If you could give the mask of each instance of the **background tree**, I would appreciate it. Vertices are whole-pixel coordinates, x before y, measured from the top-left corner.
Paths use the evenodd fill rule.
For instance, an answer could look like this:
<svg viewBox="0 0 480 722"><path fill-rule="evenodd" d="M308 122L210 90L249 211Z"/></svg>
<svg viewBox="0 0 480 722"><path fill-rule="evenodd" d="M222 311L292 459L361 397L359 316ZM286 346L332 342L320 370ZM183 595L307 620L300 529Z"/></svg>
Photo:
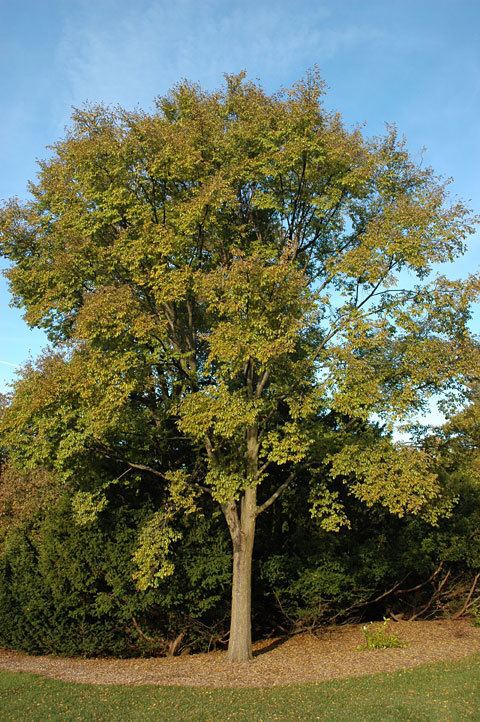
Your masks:
<svg viewBox="0 0 480 722"><path fill-rule="evenodd" d="M474 219L460 202L448 206L445 184L411 160L393 128L383 138L367 140L322 107L323 84L314 73L289 90L271 96L242 76L228 76L223 91L208 93L185 82L158 100L154 114L93 107L75 112L70 134L53 148L26 203L8 202L1 215L1 249L12 264L8 275L16 304L25 307L27 322L45 328L60 353L29 372L2 416L3 438L11 458L26 466L46 465L71 478L104 468L103 482L76 495L78 516L88 519L105 505L105 488L130 470L156 478L165 490L164 501L142 529L136 554L138 587L145 588L173 572L170 545L178 540L177 515L199 513L199 495L208 494L221 506L233 543L233 576L229 657L238 662L251 657L251 572L256 520L288 486L311 480L311 512L330 530L349 523L344 504L330 477L339 477L354 496L370 505L380 503L396 514L426 511L435 519L438 482L427 454L370 434L352 438L354 424L375 414L388 425L426 407L429 395L460 388L468 378L469 306L478 290L478 279L456 282L431 274L432 266L460 255ZM325 437L319 421L332 413L339 420ZM119 474L112 480L112 463Z"/></svg>

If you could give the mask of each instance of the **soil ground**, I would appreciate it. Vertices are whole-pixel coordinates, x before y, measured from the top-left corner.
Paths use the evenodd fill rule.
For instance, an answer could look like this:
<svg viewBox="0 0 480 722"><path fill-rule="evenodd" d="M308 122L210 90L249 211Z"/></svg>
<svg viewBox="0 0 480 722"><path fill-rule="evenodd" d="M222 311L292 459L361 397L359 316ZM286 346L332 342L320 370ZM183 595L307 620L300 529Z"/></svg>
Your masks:
<svg viewBox="0 0 480 722"><path fill-rule="evenodd" d="M268 687L361 676L381 672L391 672L433 662L456 660L480 652L480 628L474 628L468 620L438 620L391 623L390 630L406 642L406 647L377 650L361 651L357 647L364 641L360 624L328 628L316 636L304 635L258 643L255 647L254 660L248 663L229 664L224 651L165 658L129 659L102 659L66 658L52 656L33 656L8 650L0 650L0 669L19 672L28 672L66 681L92 684L173 685L216 688L223 687Z"/></svg>

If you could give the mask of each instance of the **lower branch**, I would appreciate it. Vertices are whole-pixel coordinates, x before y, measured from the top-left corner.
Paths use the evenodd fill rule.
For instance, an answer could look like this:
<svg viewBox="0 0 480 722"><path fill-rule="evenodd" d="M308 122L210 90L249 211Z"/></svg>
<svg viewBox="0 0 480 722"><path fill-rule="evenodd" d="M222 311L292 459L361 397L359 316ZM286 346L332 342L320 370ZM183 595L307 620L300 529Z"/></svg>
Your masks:
<svg viewBox="0 0 480 722"><path fill-rule="evenodd" d="M464 604L458 612L453 615L452 619L457 619L461 617L466 611L468 609L473 595L479 579L480 579L480 572L475 577L466 599Z"/></svg>
<svg viewBox="0 0 480 722"><path fill-rule="evenodd" d="M231 501L220 505L226 520L234 547L239 541L241 533L241 528L239 516L235 501Z"/></svg>
<svg viewBox="0 0 480 722"><path fill-rule="evenodd" d="M291 473L285 482L283 482L271 496L261 505L257 506L256 511L256 516L258 516L262 513L274 503L277 499L289 485L292 481L294 477L294 472Z"/></svg>

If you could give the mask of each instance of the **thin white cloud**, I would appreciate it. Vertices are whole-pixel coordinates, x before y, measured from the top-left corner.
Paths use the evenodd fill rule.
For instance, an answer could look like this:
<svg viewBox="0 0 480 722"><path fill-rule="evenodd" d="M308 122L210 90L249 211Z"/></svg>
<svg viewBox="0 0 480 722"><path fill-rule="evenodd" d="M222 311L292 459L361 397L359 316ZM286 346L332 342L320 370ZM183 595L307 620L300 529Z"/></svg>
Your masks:
<svg viewBox="0 0 480 722"><path fill-rule="evenodd" d="M210 86L219 84L223 72L234 72L244 68L254 76L263 78L285 76L285 82L315 62L320 65L340 52L371 42L380 35L376 28L355 24L335 25L335 18L322 2L312 5L310 12L295 12L290 3L259 3L253 1L229 4L215 0L200 2L189 0L168 3L160 0L131 5L103 3L100 10L90 3L84 4L80 13L67 19L57 55L65 76L66 104L77 104L86 100L116 102L129 106L149 102L155 95L163 93L175 82L185 77Z"/></svg>

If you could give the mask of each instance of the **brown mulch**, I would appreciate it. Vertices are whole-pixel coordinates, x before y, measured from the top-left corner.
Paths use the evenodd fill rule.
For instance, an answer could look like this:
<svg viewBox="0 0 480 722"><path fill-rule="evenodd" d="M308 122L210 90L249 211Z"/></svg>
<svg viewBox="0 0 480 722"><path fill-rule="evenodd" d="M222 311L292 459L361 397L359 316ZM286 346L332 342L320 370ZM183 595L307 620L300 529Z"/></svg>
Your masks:
<svg viewBox="0 0 480 722"><path fill-rule="evenodd" d="M267 687L308 682L320 682L335 678L360 676L381 672L390 672L432 662L457 660L480 651L480 628L474 628L468 620L436 620L392 623L391 630L407 643L405 648L359 651L358 647L363 641L360 624L329 628L317 636L303 635L284 640L274 640L255 645L254 661L247 663L229 664L224 651L166 658L130 659L93 659L34 656L7 650L0 650L0 669L18 672L28 672L70 682L108 685L115 684L140 685L144 684L210 687Z"/></svg>

